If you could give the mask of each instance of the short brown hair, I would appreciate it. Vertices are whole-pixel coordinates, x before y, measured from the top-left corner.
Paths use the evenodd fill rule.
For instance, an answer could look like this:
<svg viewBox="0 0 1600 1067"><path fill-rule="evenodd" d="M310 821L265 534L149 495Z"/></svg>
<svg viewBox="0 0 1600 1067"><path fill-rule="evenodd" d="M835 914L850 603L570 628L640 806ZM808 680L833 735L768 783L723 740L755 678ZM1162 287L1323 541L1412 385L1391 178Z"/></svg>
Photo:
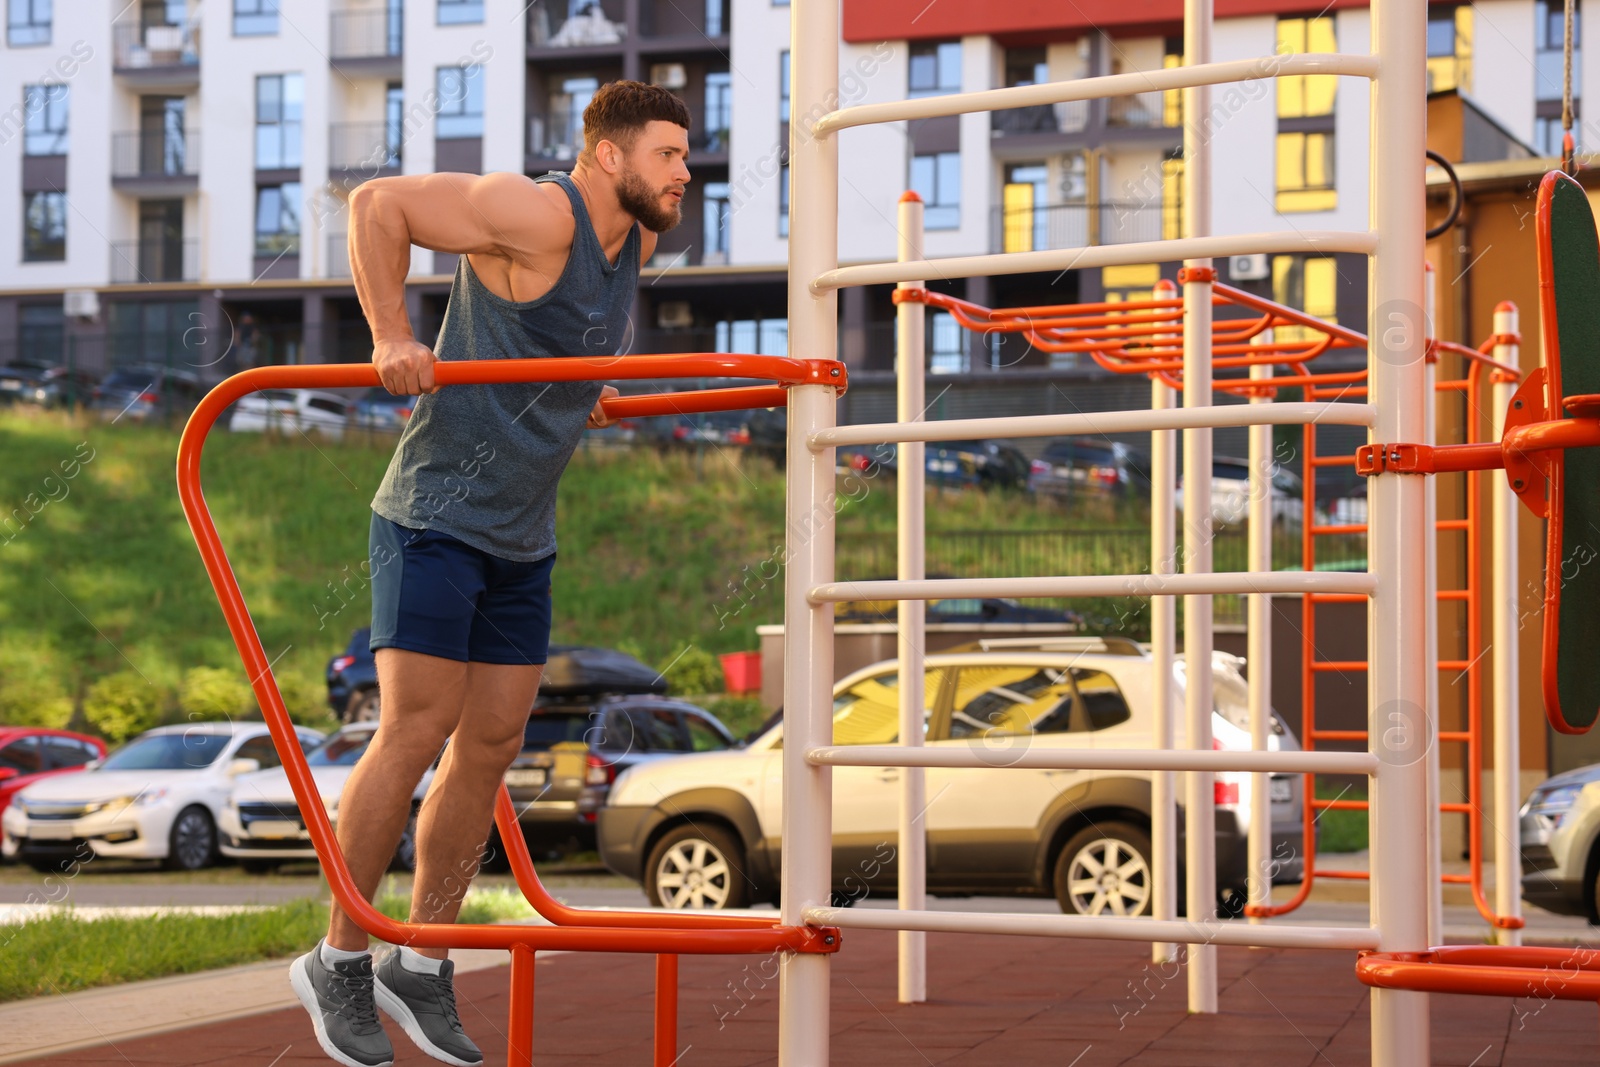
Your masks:
<svg viewBox="0 0 1600 1067"><path fill-rule="evenodd" d="M677 124L687 130L691 123L689 110L683 100L666 88L635 81L622 80L608 83L601 87L584 110L583 117L585 145L582 156L592 163L600 140L610 140L626 151L631 149L636 137L650 121L663 121Z"/></svg>

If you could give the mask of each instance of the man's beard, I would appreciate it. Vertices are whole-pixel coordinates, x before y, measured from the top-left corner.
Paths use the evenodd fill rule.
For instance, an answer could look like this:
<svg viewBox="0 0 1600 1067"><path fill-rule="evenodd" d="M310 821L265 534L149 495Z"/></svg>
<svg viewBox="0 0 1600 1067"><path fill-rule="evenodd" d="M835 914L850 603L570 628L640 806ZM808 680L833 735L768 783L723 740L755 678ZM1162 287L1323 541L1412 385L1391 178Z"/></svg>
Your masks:
<svg viewBox="0 0 1600 1067"><path fill-rule="evenodd" d="M660 204L660 198L667 190L653 190L636 170L625 169L616 185L616 191L621 207L632 215L646 228L659 234L673 228L681 222L682 214L681 206L677 202L670 208L663 208Z"/></svg>

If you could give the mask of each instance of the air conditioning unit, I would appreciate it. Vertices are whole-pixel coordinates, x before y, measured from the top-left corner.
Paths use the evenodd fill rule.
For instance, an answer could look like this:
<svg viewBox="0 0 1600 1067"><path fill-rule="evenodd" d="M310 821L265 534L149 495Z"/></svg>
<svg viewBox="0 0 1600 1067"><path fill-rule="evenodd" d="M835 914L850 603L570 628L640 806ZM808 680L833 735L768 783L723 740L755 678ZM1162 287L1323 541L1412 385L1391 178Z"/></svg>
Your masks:
<svg viewBox="0 0 1600 1067"><path fill-rule="evenodd" d="M680 63L661 63L652 65L650 71L650 80L652 84L669 89L681 89L687 87L688 81L685 66Z"/></svg>
<svg viewBox="0 0 1600 1067"><path fill-rule="evenodd" d="M1248 254L1246 255L1234 255L1229 258L1229 278L1235 281L1258 281L1270 278L1270 261L1267 254Z"/></svg>
<svg viewBox="0 0 1600 1067"><path fill-rule="evenodd" d="M657 315L658 327L663 329L686 328L693 326L693 312L690 303L686 301L666 301L659 305Z"/></svg>
<svg viewBox="0 0 1600 1067"><path fill-rule="evenodd" d="M65 315L85 319L92 319L98 315L100 308L97 290L66 290L63 295L63 309Z"/></svg>

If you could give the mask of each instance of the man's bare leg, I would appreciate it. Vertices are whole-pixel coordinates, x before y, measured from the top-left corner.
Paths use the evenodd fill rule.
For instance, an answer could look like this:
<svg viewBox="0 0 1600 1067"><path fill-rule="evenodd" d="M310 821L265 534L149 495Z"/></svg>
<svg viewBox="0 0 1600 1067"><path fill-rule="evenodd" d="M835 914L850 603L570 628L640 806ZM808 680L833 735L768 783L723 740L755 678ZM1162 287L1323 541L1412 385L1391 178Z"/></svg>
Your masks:
<svg viewBox="0 0 1600 1067"><path fill-rule="evenodd" d="M337 838L354 882L366 900L372 900L409 820L411 799L416 786L461 718L469 664L390 647L374 653L384 703L374 738L345 785L340 799ZM336 949L362 951L368 947L368 935L335 902L331 909L327 944Z"/></svg>
<svg viewBox="0 0 1600 1067"><path fill-rule="evenodd" d="M480 862L481 850L493 822L493 803L505 772L522 748L525 726L542 677L543 666L471 663L467 674L463 712L418 816L417 839L418 865L414 881L410 918L412 922L453 923ZM441 960L449 957L447 948L415 948L420 954Z"/></svg>

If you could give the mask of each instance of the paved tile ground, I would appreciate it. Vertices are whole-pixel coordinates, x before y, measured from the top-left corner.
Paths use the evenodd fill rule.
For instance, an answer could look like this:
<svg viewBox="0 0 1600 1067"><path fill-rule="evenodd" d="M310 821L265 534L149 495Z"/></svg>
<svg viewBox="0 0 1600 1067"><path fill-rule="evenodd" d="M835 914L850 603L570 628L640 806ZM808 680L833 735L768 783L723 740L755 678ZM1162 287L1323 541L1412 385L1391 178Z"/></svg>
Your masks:
<svg viewBox="0 0 1600 1067"><path fill-rule="evenodd" d="M1084 1067L1136 1064L1146 1067L1357 1067L1369 1063L1368 991L1354 979L1352 953L1220 948L1220 1014L1187 1016L1185 976L1179 968L1150 966L1145 945L1048 939L929 935L929 1002L909 1007L896 1004L893 934L851 931L832 969L832 1063L849 1067L923 1067L928 1064ZM565 953L539 960L536 981L535 1064L545 1067L651 1064L653 965L648 957ZM1433 1064L1455 1067L1538 1067L1600 1062L1600 1015L1592 1004L1435 995L1432 999ZM680 1067L749 1067L776 1063L777 963L766 957L684 957L681 963ZM25 1062L35 1067L74 1065L304 1067L326 1063L303 1010L292 1008ZM487 1053L487 1067L504 1065L508 968L498 967L461 975L457 985L464 1023ZM391 1024L399 1065L433 1064Z"/></svg>

